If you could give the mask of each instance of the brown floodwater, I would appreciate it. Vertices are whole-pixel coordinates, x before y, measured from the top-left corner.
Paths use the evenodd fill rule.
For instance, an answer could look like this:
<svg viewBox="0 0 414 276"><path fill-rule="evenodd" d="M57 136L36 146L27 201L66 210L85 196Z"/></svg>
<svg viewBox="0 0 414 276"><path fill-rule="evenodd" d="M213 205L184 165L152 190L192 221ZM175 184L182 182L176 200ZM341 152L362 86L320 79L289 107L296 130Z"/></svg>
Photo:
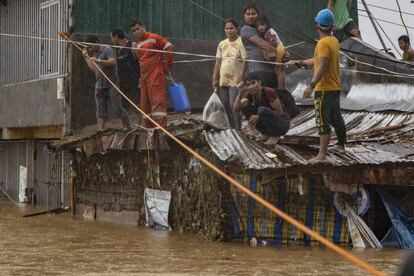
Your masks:
<svg viewBox="0 0 414 276"><path fill-rule="evenodd" d="M212 242L201 236L152 230L144 227L134 227L88 222L72 219L68 213L56 215L50 214L23 219L22 214L34 211L29 209L21 210L10 202L0 201L0 275L46 275L65 274L112 275L138 274L153 275L163 274L186 275L319 275L365 275L366 273L334 253L326 249L304 247L286 248L264 247L252 248L245 244ZM387 274L396 275L408 251L399 250L349 250L356 255Z"/></svg>

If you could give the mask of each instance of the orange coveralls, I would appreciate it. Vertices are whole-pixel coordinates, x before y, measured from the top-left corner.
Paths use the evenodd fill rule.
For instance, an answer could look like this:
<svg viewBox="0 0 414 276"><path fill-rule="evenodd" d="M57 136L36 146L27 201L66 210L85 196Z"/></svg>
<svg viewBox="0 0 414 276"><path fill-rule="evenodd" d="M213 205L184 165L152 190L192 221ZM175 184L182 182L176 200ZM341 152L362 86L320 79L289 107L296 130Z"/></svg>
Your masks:
<svg viewBox="0 0 414 276"><path fill-rule="evenodd" d="M170 69L173 63L173 45L160 35L148 32L147 32L138 44L139 58L141 71L140 84L141 93L140 100L141 109L153 119L162 126L166 128L167 122L167 99L165 85L164 71ZM149 128L155 127L149 120L145 119L144 122L144 127ZM168 51L170 53L163 53L151 51L147 51L146 49L151 49Z"/></svg>

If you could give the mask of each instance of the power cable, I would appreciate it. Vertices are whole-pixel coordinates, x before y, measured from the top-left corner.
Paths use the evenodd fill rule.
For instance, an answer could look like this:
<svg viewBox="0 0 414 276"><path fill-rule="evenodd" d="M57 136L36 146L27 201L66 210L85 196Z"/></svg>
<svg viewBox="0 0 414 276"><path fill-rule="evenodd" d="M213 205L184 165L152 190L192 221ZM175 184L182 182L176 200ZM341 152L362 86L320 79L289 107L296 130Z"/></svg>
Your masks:
<svg viewBox="0 0 414 276"><path fill-rule="evenodd" d="M384 34L394 49L402 59L402 55L398 49L388 35L383 28L379 23L375 16L371 13L372 17L381 30Z"/></svg>
<svg viewBox="0 0 414 276"><path fill-rule="evenodd" d="M409 36L409 33L406 25L404 21L400 5L398 1L399 0L396 0L396 3L398 7L398 9L402 23L404 26L405 27L407 36Z"/></svg>
<svg viewBox="0 0 414 276"><path fill-rule="evenodd" d="M400 12L400 11L393 9L389 8L376 5L372 4L367 4L367 6L369 6L385 10L396 12ZM401 11L402 14L410 15L414 16L414 13L404 12ZM362 2L357 2L360 4L362 4Z"/></svg>
<svg viewBox="0 0 414 276"><path fill-rule="evenodd" d="M396 73L398 72L391 71L385 68L373 65L373 64L363 62L353 59L357 63L363 64L386 72L393 75L397 77L414 78L414 74ZM207 59L216 59L216 56L212 55L202 54L189 53L185 52L173 52L173 54L180 55L198 57L206 58L202 60L194 60L194 62L207 61ZM20 35L0 33L0 37L2 36L17 37L21 37L41 40L45 40L54 41L62 43L72 43L67 41L58 39L36 37ZM114 48L119 48L126 49L135 50L138 48L105 44L101 43L92 43L76 41L72 41L84 47L93 45L102 46L108 46ZM231 59L251 62L268 64L279 65L285 65L285 63L271 62L266 61L250 60L249 59L245 60L232 58ZM400 63L407 65L407 63L396 60L392 60L384 57L365 54L366 56L370 56L374 58L381 59L393 62ZM170 53L169 51L154 49L141 49L139 50L146 51L162 53ZM359 52L346 49L340 49L342 50L359 55L365 55ZM351 59L351 58L342 51L340 53L345 56ZM185 60L186 63L191 62L191 60ZM315 40L312 42L316 44ZM363 70L361 73L365 73Z"/></svg>
<svg viewBox="0 0 414 276"><path fill-rule="evenodd" d="M376 19L379 21L387 23L398 26L402 27L406 27L408 29L413 29L414 31L414 27L410 26L405 26L401 24L394 22L382 19ZM358 13L358 16L366 17L369 18L369 16ZM359 9L357 10L361 11L366 12L365 10Z"/></svg>

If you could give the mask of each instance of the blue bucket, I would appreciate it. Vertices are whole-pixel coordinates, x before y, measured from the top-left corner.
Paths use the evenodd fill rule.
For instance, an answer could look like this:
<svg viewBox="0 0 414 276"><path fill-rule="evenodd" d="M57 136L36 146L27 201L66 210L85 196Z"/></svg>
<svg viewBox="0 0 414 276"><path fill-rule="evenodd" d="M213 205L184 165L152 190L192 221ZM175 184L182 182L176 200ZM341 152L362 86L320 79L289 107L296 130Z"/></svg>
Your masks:
<svg viewBox="0 0 414 276"><path fill-rule="evenodd" d="M191 106L188 97L185 86L181 83L171 83L168 88L171 99L174 107L174 111L177 112L186 112L191 110Z"/></svg>

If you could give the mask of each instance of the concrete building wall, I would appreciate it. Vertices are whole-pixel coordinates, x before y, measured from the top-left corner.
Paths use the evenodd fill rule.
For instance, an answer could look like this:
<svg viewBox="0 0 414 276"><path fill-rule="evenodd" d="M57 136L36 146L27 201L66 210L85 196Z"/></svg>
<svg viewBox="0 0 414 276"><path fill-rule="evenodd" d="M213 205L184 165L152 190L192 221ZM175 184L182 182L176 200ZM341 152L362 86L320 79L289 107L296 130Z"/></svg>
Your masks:
<svg viewBox="0 0 414 276"><path fill-rule="evenodd" d="M17 84L10 86L0 87L0 94L1 98L0 105L0 128L23 127L31 127L57 125L64 125L64 99L58 99L57 79L47 79Z"/></svg>

